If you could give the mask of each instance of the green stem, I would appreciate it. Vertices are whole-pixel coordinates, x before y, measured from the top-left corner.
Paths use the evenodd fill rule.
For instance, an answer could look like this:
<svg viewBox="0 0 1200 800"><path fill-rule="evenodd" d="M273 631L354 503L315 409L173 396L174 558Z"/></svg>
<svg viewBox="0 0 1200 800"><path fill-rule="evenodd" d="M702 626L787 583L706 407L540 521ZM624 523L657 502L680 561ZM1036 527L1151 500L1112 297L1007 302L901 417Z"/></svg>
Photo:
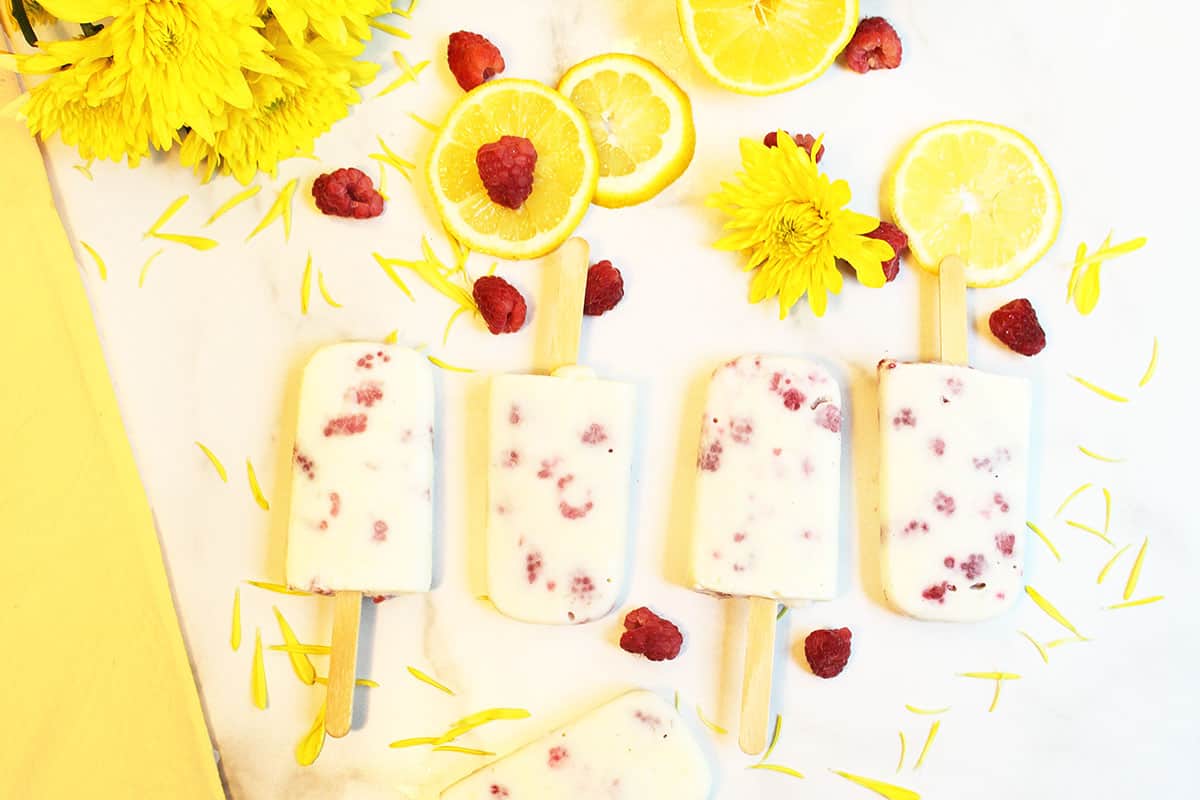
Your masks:
<svg viewBox="0 0 1200 800"><path fill-rule="evenodd" d="M12 0L11 8L13 16L19 27L26 42L31 46L36 45L38 39L24 7L23 0Z"/></svg>

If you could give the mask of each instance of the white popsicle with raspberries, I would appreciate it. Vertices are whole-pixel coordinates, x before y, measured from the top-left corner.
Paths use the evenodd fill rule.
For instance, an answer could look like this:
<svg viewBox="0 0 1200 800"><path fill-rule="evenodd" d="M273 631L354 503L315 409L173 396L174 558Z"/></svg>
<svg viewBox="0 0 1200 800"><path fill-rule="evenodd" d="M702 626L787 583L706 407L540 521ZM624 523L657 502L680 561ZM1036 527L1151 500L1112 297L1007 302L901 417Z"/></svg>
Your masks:
<svg viewBox="0 0 1200 800"><path fill-rule="evenodd" d="M907 363L884 359L879 365L881 559L885 595L898 610L920 619L965 622L993 618L1011 607L1023 592L1024 536L1032 392L1027 380L980 372L967 366L965 291L961 260L947 258L940 267L941 363Z"/></svg>
<svg viewBox="0 0 1200 800"><path fill-rule="evenodd" d="M547 624L577 624L599 619L614 609L625 579L629 542L629 511L634 440L635 391L633 385L597 379L590 369L576 365L588 264L588 247L583 240L573 239L564 244L546 267L550 283L545 363L551 375L502 375L492 378L489 401L487 547L487 581L490 600L502 613L523 621Z"/></svg>

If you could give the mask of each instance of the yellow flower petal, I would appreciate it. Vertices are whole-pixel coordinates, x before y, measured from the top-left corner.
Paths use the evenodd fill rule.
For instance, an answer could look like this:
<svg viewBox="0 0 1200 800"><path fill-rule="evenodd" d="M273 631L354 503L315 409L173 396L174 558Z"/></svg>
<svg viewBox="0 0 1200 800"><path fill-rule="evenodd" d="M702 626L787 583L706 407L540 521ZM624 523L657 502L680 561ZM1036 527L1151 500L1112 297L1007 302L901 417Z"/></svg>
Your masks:
<svg viewBox="0 0 1200 800"><path fill-rule="evenodd" d="M155 260L165 252L164 249L159 249L154 253L144 262L139 274L138 284L138 288L142 288L144 284L149 269Z"/></svg>
<svg viewBox="0 0 1200 800"><path fill-rule="evenodd" d="M1026 585L1025 591L1042 610L1055 621L1072 633L1081 638L1085 638L1043 595L1030 585Z"/></svg>
<svg viewBox="0 0 1200 800"><path fill-rule="evenodd" d="M1126 544L1117 551L1108 562L1106 562L1097 577L1096 583L1099 585L1103 583L1107 575L1115 564L1120 558L1132 545Z"/></svg>
<svg viewBox="0 0 1200 800"><path fill-rule="evenodd" d="M242 635L241 615L240 592L240 586L234 590L235 592L232 614L231 639L230 640L231 648L236 652L240 647Z"/></svg>
<svg viewBox="0 0 1200 800"><path fill-rule="evenodd" d="M1153 377L1155 373L1158 361L1159 347L1158 337L1154 337L1152 353L1151 358L1142 377L1139 381L1138 386L1142 387L1146 386Z"/></svg>
<svg viewBox="0 0 1200 800"><path fill-rule="evenodd" d="M147 231L145 235L147 237L159 231L189 200L189 195L184 194L173 201L156 220Z"/></svg>
<svg viewBox="0 0 1200 800"><path fill-rule="evenodd" d="M797 770L783 765L764 763L760 762L749 766L748 769L763 770L776 772L787 775L799 779L804 779L805 776Z"/></svg>
<svg viewBox="0 0 1200 800"><path fill-rule="evenodd" d="M161 240L185 245L195 250L204 251L210 250L218 246L218 243L214 240L204 237L162 232L154 232L147 235L153 238Z"/></svg>
<svg viewBox="0 0 1200 800"><path fill-rule="evenodd" d="M448 687L422 671L414 667L410 666L406 668L410 674L417 679L453 697L456 693Z"/></svg>
<svg viewBox="0 0 1200 800"><path fill-rule="evenodd" d="M1049 663L1048 653L1045 647L1032 636L1024 631L1019 631L1020 635L1027 639L1030 643L1034 645L1043 661Z"/></svg>
<svg viewBox="0 0 1200 800"><path fill-rule="evenodd" d="M935 720L932 724L924 744L917 760L913 768L915 770L921 767L927 754L935 739L940 728L940 720ZM997 681L998 686L1003 682Z"/></svg>
<svg viewBox="0 0 1200 800"><path fill-rule="evenodd" d="M252 664L252 676L251 680L252 698L255 706L261 710L266 710L268 702L265 667L263 657L263 649L260 629L256 629L255 646Z"/></svg>
<svg viewBox="0 0 1200 800"><path fill-rule="evenodd" d="M1110 610L1134 607L1156 603L1164 599L1166 596L1159 595L1115 604L1105 607Z"/></svg>
<svg viewBox="0 0 1200 800"><path fill-rule="evenodd" d="M205 223L206 227L211 225L217 220L237 206L258 194L261 190L261 185L255 185L238 193L220 206L208 219Z"/></svg>
<svg viewBox="0 0 1200 800"><path fill-rule="evenodd" d="M252 463L250 459L246 459L246 463L248 482L253 496L257 505L264 510L271 509L269 503L262 490Z"/></svg>
<svg viewBox="0 0 1200 800"><path fill-rule="evenodd" d="M700 721L710 730L719 735L725 735L729 732L727 729L707 719L699 705L697 705L696 708L697 715Z"/></svg>
<svg viewBox="0 0 1200 800"><path fill-rule="evenodd" d="M920 794L915 791L881 781L838 770L830 770L835 774L853 783L875 792L888 800L920 800Z"/></svg>
<svg viewBox="0 0 1200 800"><path fill-rule="evenodd" d="M309 306L309 300L311 292L312 262L312 256L311 251L309 251L303 273L300 290L300 307L303 315L307 315Z"/></svg>
<svg viewBox="0 0 1200 800"><path fill-rule="evenodd" d="M1145 537L1136 557L1126 582L1123 594L1123 600L1129 601L1133 595L1140 577L1143 563L1149 543L1148 537Z"/></svg>
<svg viewBox="0 0 1200 800"><path fill-rule="evenodd" d="M1042 530L1036 524L1031 521L1027 521L1026 525L1050 550L1057 561L1061 562L1062 558L1058 550L1052 542Z"/></svg>
<svg viewBox="0 0 1200 800"><path fill-rule="evenodd" d="M295 752L296 762L302 766L309 766L315 762L322 751L325 738L325 723L326 707L323 703L312 726L298 743Z"/></svg>
<svg viewBox="0 0 1200 800"><path fill-rule="evenodd" d="M1074 375L1069 375L1070 378L1086 388L1100 396L1115 402L1124 403L1129 402L1129 398L1106 389L1095 384L1081 377Z"/></svg>
<svg viewBox="0 0 1200 800"><path fill-rule="evenodd" d="M107 267L104 261L94 248L84 241L80 240L80 244L90 255L96 264L101 281L107 279Z"/></svg>
<svg viewBox="0 0 1200 800"><path fill-rule="evenodd" d="M291 202L297 186L297 179L292 179L281 189L275 201L259 223L246 238L248 242L277 219L283 219L285 232L285 242L290 238L291 220Z"/></svg>
<svg viewBox="0 0 1200 800"><path fill-rule="evenodd" d="M227 482L228 479L226 470L224 466L217 456L206 446L197 440L194 444L200 449L210 462L220 478L223 482Z"/></svg>

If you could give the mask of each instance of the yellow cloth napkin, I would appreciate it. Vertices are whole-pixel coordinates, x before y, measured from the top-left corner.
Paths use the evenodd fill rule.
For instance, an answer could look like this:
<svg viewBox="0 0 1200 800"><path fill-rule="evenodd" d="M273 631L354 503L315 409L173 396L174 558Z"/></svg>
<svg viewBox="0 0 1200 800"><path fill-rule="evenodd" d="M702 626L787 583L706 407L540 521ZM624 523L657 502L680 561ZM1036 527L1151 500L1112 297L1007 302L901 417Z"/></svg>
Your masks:
<svg viewBox="0 0 1200 800"><path fill-rule="evenodd" d="M170 593L154 524L125 434L72 250L56 212L41 155L21 122L0 117L0 649L0 797L37 799L210 800L224 796ZM15 77L0 70L0 108L19 94Z"/></svg>

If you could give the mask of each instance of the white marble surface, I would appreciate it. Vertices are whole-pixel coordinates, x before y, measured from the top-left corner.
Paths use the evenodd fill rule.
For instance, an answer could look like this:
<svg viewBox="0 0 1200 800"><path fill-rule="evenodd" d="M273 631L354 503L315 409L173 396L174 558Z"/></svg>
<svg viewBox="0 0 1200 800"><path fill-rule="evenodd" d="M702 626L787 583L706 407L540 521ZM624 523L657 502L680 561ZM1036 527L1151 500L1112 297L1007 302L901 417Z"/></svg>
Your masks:
<svg viewBox="0 0 1200 800"><path fill-rule="evenodd" d="M1194 375L1197 157L1186 89L1196 72L1187 33L1200 24L1194 4L1116 2L864 2L862 11L891 17L905 41L902 69L859 77L837 66L811 86L767 100L736 96L714 87L691 63L678 38L672 0L425 1L411 24L411 42L379 37L369 53L386 65L370 96L396 76L389 50L434 62L418 84L365 103L318 144L319 161L290 161L258 197L203 232L202 220L240 187L225 178L202 187L170 157L137 169L96 164L92 183L74 169L78 156L56 144L48 149L67 227L105 256L111 275L102 283L81 249L80 262L144 482L156 514L177 602L229 791L236 799L419 797L478 765L472 756L386 748L390 739L431 734L463 714L491 705L527 706L531 720L485 727L463 743L506 749L627 688L678 689L690 718L696 706L733 729L740 678L742 605L693 594L680 584L704 376L720 360L746 351L816 354L836 362L849 403L841 581L836 601L791 613L781 629L776 705L786 720L774 760L801 769L808 780L749 770L732 737L697 730L711 746L721 799L866 796L826 770L835 767L894 781L935 797L1183 797L1200 733L1193 665L1200 656L1193 575L1198 565L1195 515L1190 507L1198 384ZM307 197L308 184L321 170L346 165L372 168L378 133L403 155L422 157L431 137L406 112L437 120L459 94L442 62L446 35L462 27L483 32L502 45L510 74L552 81L570 64L604 50L636 51L662 64L693 96L699 133L695 162L679 184L641 209L590 212L579 232L624 271L628 295L614 313L585 323L585 359L602 374L638 383L644 442L636 469L636 563L624 610L646 603L677 621L688 637L676 662L654 665L617 649L620 616L573 629L530 626L504 619L482 603L482 376L440 373L439 576L434 593L397 599L367 611L361 670L383 686L368 692L352 736L328 743L315 767L297 767L291 751L320 704L320 691L300 685L282 654L269 655L270 709L260 713L250 703L249 674L254 629L279 642L270 607L279 604L305 641L327 641L331 602L241 589L248 642L235 654L228 645L230 603L241 580L282 578L282 508L261 512L247 490L243 462L252 457L268 494L278 497L286 477L280 420L286 385L303 357L321 342L400 331L401 342L430 344L449 361L491 370L527 369L535 329L499 339L466 320L439 346L449 304L414 280L415 305L388 283L369 253L415 257L422 232L447 253L425 189L391 179L392 202L382 219L359 223L320 216ZM903 619L883 605L877 563L874 365L881 358L932 355L933 281L906 265L898 282L876 292L850 282L820 321L802 307L781 323L772 305L750 306L736 258L710 248L719 222L701 201L737 164L736 139L780 126L827 134L824 169L851 182L858 210L875 213L882 175L906 139L929 123L963 116L1015 125L1037 142L1058 176L1066 205L1061 236L1043 263L1013 286L971 294L975 317L1018 295L1033 298L1049 331L1050 347L1034 360L1020 359L980 335L971 342L975 365L1037 380L1041 467L1033 479L1031 512L1064 551L1061 565L1031 539L1028 575L1094 642L1055 649L1047 667L1017 629L1051 640L1062 632L1027 600L1002 620L966 627ZM1099 590L1094 580L1109 548L1051 516L1068 491L1086 480L1113 488L1113 532L1120 542L1152 541L1139 592L1169 595L1158 606L1114 612L1130 555ZM1099 310L1083 319L1062 303L1069 261L1079 240L1097 245L1111 227L1119 239L1147 234L1149 247L1106 268ZM792 651L810 628L828 625L852 627L856 652L845 674L832 682L812 678ZM222 246L205 254L169 244L139 290L138 267L158 246L141 233L174 196L193 195L170 229L218 237ZM1068 382L1068 370L1121 390L1136 385L1156 334L1163 344L1159 375L1129 406L1116 406ZM910 766L930 724L903 704L952 707L922 770L894 775L900 729L908 735ZM301 178L291 242L277 226L241 244L284 182ZM299 310L300 277L309 250L344 308ZM1019 671L990 715L991 684L954 677L961 670ZM537 263L502 264L499 271L536 300L540 281ZM449 698L407 677L406 664L435 673L460 693ZM230 484L220 483L192 440L207 442L230 468ZM1124 464L1099 465L1074 451L1079 443L1127 457ZM1070 514L1095 523L1104 516L1098 494L1079 501ZM470 269L483 273L492 260L474 255Z"/></svg>

